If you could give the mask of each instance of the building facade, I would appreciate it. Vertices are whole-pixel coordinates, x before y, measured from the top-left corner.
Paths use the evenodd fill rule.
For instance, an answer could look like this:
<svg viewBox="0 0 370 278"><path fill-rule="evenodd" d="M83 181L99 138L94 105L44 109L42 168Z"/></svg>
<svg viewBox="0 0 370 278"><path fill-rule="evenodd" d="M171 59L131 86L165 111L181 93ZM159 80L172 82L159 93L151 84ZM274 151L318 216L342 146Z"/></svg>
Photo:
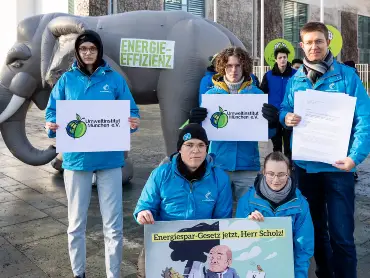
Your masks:
<svg viewBox="0 0 370 278"><path fill-rule="evenodd" d="M5 1L0 1L0 31L1 35L0 54L0 65L2 64L6 55L8 51L16 41L17 30L17 26L20 21L28 17L40 14L56 12L68 13L68 8L69 0L60 0L56 1L44 0L15 0L7 1L3 0Z"/></svg>
<svg viewBox="0 0 370 278"><path fill-rule="evenodd" d="M345 0L325 0L325 17L324 22L337 28L341 32L343 39L343 48L337 59L344 60L353 60L357 63L365 63L370 64L370 0L353 0L349 2ZM291 42L295 48L297 57L302 57L302 52L299 46L299 29L308 21L320 21L320 0L265 0L265 16L264 20L265 30L265 45L270 41L276 38L284 38ZM214 0L69 0L72 13L83 15L99 15L113 13L118 13L136 10L182 10L213 20L214 16ZM257 61L260 54L260 0L217 0L217 21L237 35L243 42L248 51Z"/></svg>

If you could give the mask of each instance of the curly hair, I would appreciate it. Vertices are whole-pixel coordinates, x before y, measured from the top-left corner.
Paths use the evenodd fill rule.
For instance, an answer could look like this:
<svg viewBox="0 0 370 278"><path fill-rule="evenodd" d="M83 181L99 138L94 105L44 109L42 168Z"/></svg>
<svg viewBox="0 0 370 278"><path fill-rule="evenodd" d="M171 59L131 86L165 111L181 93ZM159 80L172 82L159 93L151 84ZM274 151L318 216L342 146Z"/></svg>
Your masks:
<svg viewBox="0 0 370 278"><path fill-rule="evenodd" d="M245 50L240 47L229 47L220 52L217 56L216 61L216 71L223 76L226 75L226 66L228 62L228 58L232 56L234 56L238 58L240 62L243 72L243 76L247 76L249 77L252 72L252 68L253 64L252 60L249 55Z"/></svg>

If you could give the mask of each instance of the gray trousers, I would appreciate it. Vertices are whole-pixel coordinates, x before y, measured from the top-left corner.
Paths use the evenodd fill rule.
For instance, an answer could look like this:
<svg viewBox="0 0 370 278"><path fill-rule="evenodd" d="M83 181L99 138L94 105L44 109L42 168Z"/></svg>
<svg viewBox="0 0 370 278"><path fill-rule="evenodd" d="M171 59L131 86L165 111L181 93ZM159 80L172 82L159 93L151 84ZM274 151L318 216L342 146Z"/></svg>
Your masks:
<svg viewBox="0 0 370 278"><path fill-rule="evenodd" d="M253 187L254 183L256 177L259 172L257 171L250 171L244 170L242 171L225 171L229 176L231 182L233 193L234 201L238 201L249 189L249 188Z"/></svg>
<svg viewBox="0 0 370 278"><path fill-rule="evenodd" d="M122 259L123 233L122 185L122 173L121 168L115 168L113 169L99 170L96 172L97 178L97 185L100 209L102 217L105 249L106 278L120 278L120 267ZM68 247L72 270L75 276L81 276L85 272L86 264L86 244L85 235L88 211L91 195L92 187L91 183L93 172L64 170L64 176L65 188L68 201Z"/></svg>

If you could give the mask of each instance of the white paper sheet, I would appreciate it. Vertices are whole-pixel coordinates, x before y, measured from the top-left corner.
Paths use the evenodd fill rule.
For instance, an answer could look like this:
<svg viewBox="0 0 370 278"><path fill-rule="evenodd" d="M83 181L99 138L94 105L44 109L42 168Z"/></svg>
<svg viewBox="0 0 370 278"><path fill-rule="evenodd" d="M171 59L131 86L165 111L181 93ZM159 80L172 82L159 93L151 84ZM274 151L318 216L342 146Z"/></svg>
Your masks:
<svg viewBox="0 0 370 278"><path fill-rule="evenodd" d="M56 122L59 126L56 135L56 152L88 152L111 151L125 151L130 149L130 128L128 120L130 116L130 101L126 100L72 100L74 101L65 100L61 101L57 100L56 107Z"/></svg>
<svg viewBox="0 0 370 278"><path fill-rule="evenodd" d="M262 109L263 103L267 103L269 96L262 94L212 94L208 95L206 94L202 96L202 107L208 108L208 116L202 124L206 131L209 140L214 141L268 141L268 122L262 115ZM223 115L219 122L216 121Z"/></svg>
<svg viewBox="0 0 370 278"><path fill-rule="evenodd" d="M292 156L293 160L315 161L332 164L336 161L345 158L347 154L353 119L356 101L356 97L351 97L345 94L337 93L331 93L309 90L304 92L300 91L295 93L294 108L294 112L302 117L301 123L297 126L293 128L293 133Z"/></svg>

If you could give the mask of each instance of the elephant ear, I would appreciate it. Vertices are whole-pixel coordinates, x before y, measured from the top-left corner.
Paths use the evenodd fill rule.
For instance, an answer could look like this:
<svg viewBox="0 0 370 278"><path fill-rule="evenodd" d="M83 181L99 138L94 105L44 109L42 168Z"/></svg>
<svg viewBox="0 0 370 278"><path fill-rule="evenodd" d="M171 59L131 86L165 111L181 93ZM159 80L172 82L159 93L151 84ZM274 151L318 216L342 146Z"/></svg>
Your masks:
<svg viewBox="0 0 370 278"><path fill-rule="evenodd" d="M55 74L59 76L68 68L67 64L71 61L71 45L73 51L74 45L74 41L78 35L88 29L88 26L83 17L69 16L60 16L50 21L43 33L41 47L41 75L43 83L43 88L47 87L47 79L51 79L56 82ZM53 75L48 74L50 70L52 66L54 68Z"/></svg>

